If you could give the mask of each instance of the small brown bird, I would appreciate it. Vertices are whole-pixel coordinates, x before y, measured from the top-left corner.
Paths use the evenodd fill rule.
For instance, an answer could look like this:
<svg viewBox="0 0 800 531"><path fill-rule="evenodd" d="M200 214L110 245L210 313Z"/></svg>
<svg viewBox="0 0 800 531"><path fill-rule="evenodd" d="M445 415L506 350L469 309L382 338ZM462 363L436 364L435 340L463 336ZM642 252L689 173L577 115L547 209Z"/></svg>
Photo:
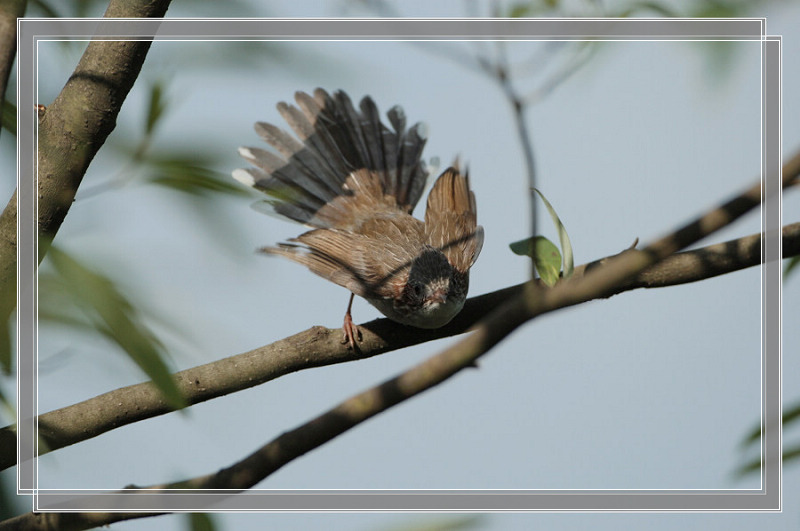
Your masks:
<svg viewBox="0 0 800 531"><path fill-rule="evenodd" d="M344 323L344 341L354 348L360 334L350 314L354 294L364 298L389 318L402 324L422 328L438 328L449 322L463 307L468 289L469 271L479 255L483 241L483 228L477 225L476 203L466 174L461 175L457 163L440 174L428 197L424 223L411 215L425 187L428 172L421 157L426 138L420 122L407 130L404 110L395 105L387 114L392 130L382 123L377 107L369 96L364 96L357 111L346 93L338 91L331 95L319 88L312 95L296 92L297 107L281 102L277 107L298 138L271 124L256 122L255 130L278 154L258 148L239 148L240 155L257 168L235 170L232 177L271 196L267 202L276 213L313 228L286 243L260 249L266 253L286 257L352 292Z"/></svg>

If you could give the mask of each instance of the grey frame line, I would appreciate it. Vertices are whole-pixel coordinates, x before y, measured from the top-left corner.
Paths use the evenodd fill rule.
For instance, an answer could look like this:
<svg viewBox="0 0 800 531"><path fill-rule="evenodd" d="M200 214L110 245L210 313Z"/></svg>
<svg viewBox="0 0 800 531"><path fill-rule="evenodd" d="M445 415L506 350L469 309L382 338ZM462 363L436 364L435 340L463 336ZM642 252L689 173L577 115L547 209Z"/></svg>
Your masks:
<svg viewBox="0 0 800 531"><path fill-rule="evenodd" d="M289 511L458 511L685 511L690 512L777 511L781 510L781 263L780 259L781 81L781 37L766 36L766 18L744 19L266 19L23 19L18 22L18 325L18 493L33 494L35 511L239 511L244 510ZM762 42L762 228L764 235L762 253L762 476L761 489L709 490L285 490L144 492L140 491L39 489L36 480L37 347L36 296L36 180L28 177L35 174L37 121L34 107L37 75L36 51L38 40L96 39L219 40L549 40L735 40L755 40Z"/></svg>

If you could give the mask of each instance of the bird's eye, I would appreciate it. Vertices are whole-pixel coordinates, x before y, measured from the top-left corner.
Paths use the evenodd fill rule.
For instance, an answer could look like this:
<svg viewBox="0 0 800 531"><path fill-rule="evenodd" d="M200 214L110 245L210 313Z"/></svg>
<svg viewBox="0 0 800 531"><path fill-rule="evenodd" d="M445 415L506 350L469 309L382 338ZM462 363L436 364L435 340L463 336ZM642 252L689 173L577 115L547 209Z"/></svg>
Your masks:
<svg viewBox="0 0 800 531"><path fill-rule="evenodd" d="M419 284L413 284L412 287L415 296L417 297L421 297L422 293L423 290L421 285Z"/></svg>

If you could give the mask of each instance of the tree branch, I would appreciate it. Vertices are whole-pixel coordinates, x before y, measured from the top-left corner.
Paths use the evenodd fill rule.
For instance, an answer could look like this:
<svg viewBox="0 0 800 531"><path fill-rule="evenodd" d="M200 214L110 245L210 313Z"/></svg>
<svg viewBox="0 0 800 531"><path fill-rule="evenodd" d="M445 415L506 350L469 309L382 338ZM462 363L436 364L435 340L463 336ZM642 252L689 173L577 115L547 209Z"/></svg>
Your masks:
<svg viewBox="0 0 800 531"><path fill-rule="evenodd" d="M17 28L17 18L23 16L25 11L27 2L24 0L4 0L0 5L0 103L4 102L8 82L16 54Z"/></svg>
<svg viewBox="0 0 800 531"><path fill-rule="evenodd" d="M347 349L340 341L340 331L318 326L260 348L176 373L175 381L189 404L195 404L258 385L296 371L366 358L436 339L463 333L505 301L518 295L524 290L525 283L470 298L456 318L444 327L432 330L410 329L386 319L378 319L360 326L363 336L359 354ZM40 448L41 453L61 448L96 436L119 427L171 412L156 388L148 381L112 391L70 406L39 415L39 433L48 448ZM632 276L603 297L639 288L663 287L701 280L760 264L760 234L755 234L744 238L672 255L657 265ZM15 465L16 430L13 425L0 429L0 470ZM797 256L800 252L800 222L783 228L783 257ZM784 185L796 184L800 173L800 150L783 167ZM613 257L609 257L576 268L572 277L581 278L592 270L606 266ZM629 250L619 254L642 252Z"/></svg>
<svg viewBox="0 0 800 531"><path fill-rule="evenodd" d="M191 405L249 388L300 370L363 359L436 339L464 333L504 302L521 294L526 284L519 284L501 290L470 298L461 313L445 327L432 330L410 329L386 319L378 319L362 325L363 341L360 345L361 353L355 353L341 344L341 330L318 326L254 350L179 372L174 375L179 388ZM67 407L43 414L39 418L39 435L46 444L46 448L40 448L41 454L83 441L119 427L171 412L158 390L149 381L115 390ZM606 297L639 288L665 287L703 280L760 264L761 235L754 234L739 239L673 255L620 284L610 293L600 295ZM17 443L13 425L0 429L0 470L14 465L13 447ZM783 227L783 257L800 256L800 222ZM573 276L577 278L585 276L594 269L606 266L615 257L609 257L577 267ZM628 250L620 253L641 252Z"/></svg>
<svg viewBox="0 0 800 531"><path fill-rule="evenodd" d="M40 121L38 131L38 185L39 263L43 258L50 242L54 238L73 202L75 194L90 163L116 125L116 119L123 103L138 76L152 41L148 40L91 41L73 73L60 93L48 107ZM169 5L170 0L112 0L103 17L110 18L136 18L163 17Z"/></svg>
<svg viewBox="0 0 800 531"><path fill-rule="evenodd" d="M215 473L170 484L141 488L149 493L174 493L178 490L193 489L249 489L286 464L341 434L360 423L444 381L461 370L475 365L478 359L522 324L540 315L614 293L625 280L639 275L676 251L692 244L735 220L759 204L762 186L758 183L748 190L669 235L654 242L641 250L629 249L599 265L560 282L553 288L545 288L533 281L528 282L478 323L470 334L457 343L396 377L352 397L308 422L279 436L240 461ZM153 514L74 513L62 519L60 515L48 515L49 524L44 527L45 517L31 513L0 523L0 530L6 528L55 529L83 529ZM784 183L788 184L793 177L784 176Z"/></svg>
<svg viewBox="0 0 800 531"><path fill-rule="evenodd" d="M10 371L11 363L11 351L8 319L16 304L16 228L17 224L16 191L0 216L0 350L3 354L0 360L6 373ZM4 104L8 82L16 54L17 28L17 17L23 17L27 2L23 0L0 1L0 105Z"/></svg>

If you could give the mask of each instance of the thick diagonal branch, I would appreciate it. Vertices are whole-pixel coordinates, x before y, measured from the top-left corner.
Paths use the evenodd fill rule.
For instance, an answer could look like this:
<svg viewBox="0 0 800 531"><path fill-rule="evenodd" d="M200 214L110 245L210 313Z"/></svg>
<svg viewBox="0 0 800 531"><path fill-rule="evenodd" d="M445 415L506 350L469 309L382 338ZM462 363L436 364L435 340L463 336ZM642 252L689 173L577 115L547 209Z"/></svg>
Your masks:
<svg viewBox="0 0 800 531"><path fill-rule="evenodd" d="M90 163L116 125L116 120L127 95L137 78L151 44L151 39L132 40L100 40L90 42L73 73L55 100L48 106L40 122L38 130L38 222L39 236L44 238L38 246L40 263L47 249L46 243L54 238L72 204L77 190ZM116 0L109 4L105 17L121 18L164 17L170 0Z"/></svg>

